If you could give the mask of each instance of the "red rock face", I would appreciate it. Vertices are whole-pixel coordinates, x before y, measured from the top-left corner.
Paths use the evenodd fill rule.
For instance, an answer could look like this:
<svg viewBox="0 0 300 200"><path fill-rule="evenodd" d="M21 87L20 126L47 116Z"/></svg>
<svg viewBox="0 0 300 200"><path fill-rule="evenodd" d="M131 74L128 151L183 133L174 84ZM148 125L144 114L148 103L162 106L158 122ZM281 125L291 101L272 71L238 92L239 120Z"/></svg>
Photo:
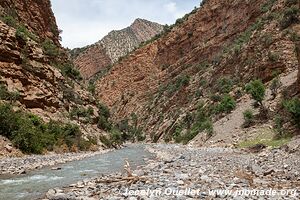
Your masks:
<svg viewBox="0 0 300 200"><path fill-rule="evenodd" d="M101 45L97 44L89 48L74 59L74 62L77 67L81 73L82 76L87 79L91 78L92 76L96 74L102 69L112 64L111 60L106 53L105 49Z"/></svg>
<svg viewBox="0 0 300 200"><path fill-rule="evenodd" d="M0 0L0 84L10 92L17 92L21 96L15 104L19 109L26 110L39 116L46 121L50 119L65 122L70 122L68 115L70 108L80 104L83 107L91 106L97 112L96 102L89 92L82 89L81 86L66 75L63 75L58 65L52 63L57 63L62 65L66 64L67 60L64 50L60 48L56 23L51 9L49 0L45 0L41 1L37 0ZM46 37L53 40L56 45L55 49L60 53L56 56L52 56L46 53L42 43ZM89 124L87 129L85 128L81 131L88 134L95 133L102 133L95 124ZM26 34L22 36L18 36L17 31L24 23L26 26ZM15 24L8 23L2 16L13 16L15 19ZM35 34L37 38L32 39L29 35ZM77 121L71 123L78 123L79 127L82 125Z"/></svg>
<svg viewBox="0 0 300 200"><path fill-rule="evenodd" d="M117 31L112 31L100 41L90 47L77 56L74 60L75 64L82 74L84 78L88 79L107 66L114 63L118 61L118 59L124 56L129 52L133 50L141 44L141 43L150 39L163 30L163 26L146 20L141 19L137 19L131 26L121 30Z"/></svg>
<svg viewBox="0 0 300 200"><path fill-rule="evenodd" d="M272 79L274 72L294 71L299 64L294 52L294 44L281 28L278 19L266 19L271 12L283 12L286 8L283 2L279 1L270 7L267 13L261 11L266 4L266 0L257 0L250 2L239 0L209 0L196 12L188 17L183 23L176 26L168 33L156 41L132 53L129 57L114 65L110 73L97 83L97 89L101 100L112 108L115 119L119 120L130 117L131 113L138 113L141 126L146 127L144 131L160 136L169 132L180 115L192 111L201 100L207 100L218 80L224 77L229 77L243 85L253 78L260 78L266 82ZM184 75L191 77L189 85L181 88L177 91L170 94L177 80ZM195 97L196 93L204 93L203 98ZM206 89L201 85L204 80L207 84ZM265 42L265 38L270 39L271 42Z"/></svg>
<svg viewBox="0 0 300 200"><path fill-rule="evenodd" d="M50 0L42 0L44 1L36 0L0 0L0 11L1 9L11 14L16 15L18 21L22 22L28 26L29 30L35 33L40 37L44 39L49 38L53 40L58 46L59 42L59 34L58 29L54 15L51 9L51 4Z"/></svg>

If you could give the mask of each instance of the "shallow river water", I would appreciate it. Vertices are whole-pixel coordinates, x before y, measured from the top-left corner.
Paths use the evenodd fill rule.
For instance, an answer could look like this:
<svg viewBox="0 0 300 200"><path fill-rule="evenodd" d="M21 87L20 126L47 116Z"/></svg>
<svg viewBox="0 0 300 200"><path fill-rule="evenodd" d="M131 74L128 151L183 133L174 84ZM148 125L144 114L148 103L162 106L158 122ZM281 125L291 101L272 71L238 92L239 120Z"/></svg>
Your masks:
<svg viewBox="0 0 300 200"><path fill-rule="evenodd" d="M124 170L123 169L124 161L127 158L133 168L144 164L144 158L150 158L153 156L143 148L145 147L141 145L130 145L129 147L88 158L80 161L76 161L55 166L62 169L57 171L46 168L30 172L24 175L5 177L0 177L0 200L32 200L42 198L43 196L49 189L57 187L67 186L78 181L97 176L103 174L107 174Z"/></svg>

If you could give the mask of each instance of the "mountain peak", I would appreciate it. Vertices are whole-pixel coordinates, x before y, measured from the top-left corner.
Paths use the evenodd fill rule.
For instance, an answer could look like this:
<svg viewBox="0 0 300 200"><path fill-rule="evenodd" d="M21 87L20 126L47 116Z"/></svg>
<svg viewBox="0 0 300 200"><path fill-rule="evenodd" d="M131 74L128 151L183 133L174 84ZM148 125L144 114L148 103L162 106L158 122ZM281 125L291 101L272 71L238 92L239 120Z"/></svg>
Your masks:
<svg viewBox="0 0 300 200"><path fill-rule="evenodd" d="M151 22L145 19L139 18L137 18L137 20L136 18L132 24L140 23L149 22Z"/></svg>
<svg viewBox="0 0 300 200"><path fill-rule="evenodd" d="M157 23L146 20L145 19L137 18L130 26L121 30L114 30L109 33L97 43L95 43L99 45L93 45L89 48L83 50L81 54L75 58L75 63L77 67L85 78L89 78L109 65L115 63L120 57L124 56L142 43L150 39L163 30L163 26Z"/></svg>

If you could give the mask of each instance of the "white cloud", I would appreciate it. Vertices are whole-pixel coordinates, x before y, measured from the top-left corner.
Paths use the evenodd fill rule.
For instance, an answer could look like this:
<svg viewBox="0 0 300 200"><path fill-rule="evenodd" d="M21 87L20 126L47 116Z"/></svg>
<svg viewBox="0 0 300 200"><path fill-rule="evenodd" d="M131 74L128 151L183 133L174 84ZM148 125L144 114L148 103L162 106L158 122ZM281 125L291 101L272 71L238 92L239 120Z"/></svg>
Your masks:
<svg viewBox="0 0 300 200"><path fill-rule="evenodd" d="M168 12L173 13L177 12L177 4L174 2L170 2L164 5L165 8Z"/></svg>

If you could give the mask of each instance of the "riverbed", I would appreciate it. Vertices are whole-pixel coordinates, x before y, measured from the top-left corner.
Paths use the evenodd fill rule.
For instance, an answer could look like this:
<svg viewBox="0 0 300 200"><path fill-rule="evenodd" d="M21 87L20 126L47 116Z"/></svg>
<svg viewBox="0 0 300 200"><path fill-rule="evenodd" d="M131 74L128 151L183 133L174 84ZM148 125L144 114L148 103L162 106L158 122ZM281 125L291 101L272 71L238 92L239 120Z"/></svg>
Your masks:
<svg viewBox="0 0 300 200"><path fill-rule="evenodd" d="M42 198L45 193L51 188L64 187L82 180L122 171L126 158L130 163L132 168L145 164L144 160L154 156L143 148L145 147L141 145L131 145L122 149L102 154L97 155L78 161L69 162L64 164L56 165L54 171L52 167L47 167L29 172L23 175L18 175L0 176L0 199L19 200L32 200Z"/></svg>

